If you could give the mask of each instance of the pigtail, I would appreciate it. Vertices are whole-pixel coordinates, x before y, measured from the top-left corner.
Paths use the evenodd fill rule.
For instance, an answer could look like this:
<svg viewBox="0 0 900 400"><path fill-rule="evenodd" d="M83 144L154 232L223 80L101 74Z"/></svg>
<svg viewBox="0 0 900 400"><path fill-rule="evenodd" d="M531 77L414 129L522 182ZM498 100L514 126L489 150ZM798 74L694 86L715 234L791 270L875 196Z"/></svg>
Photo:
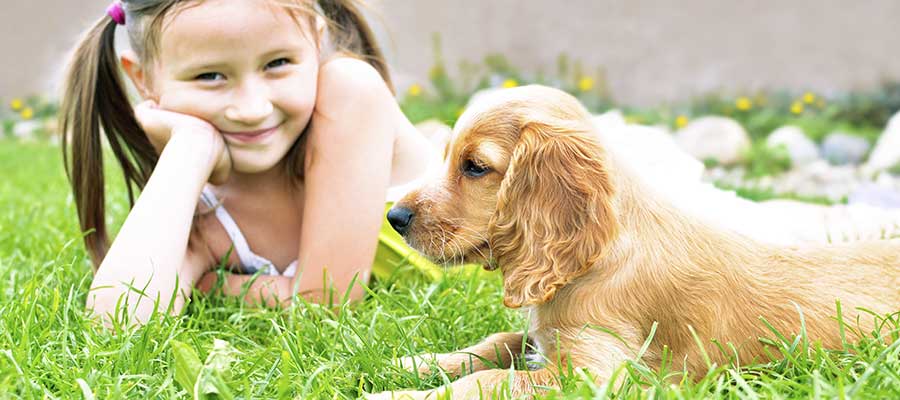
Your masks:
<svg viewBox="0 0 900 400"><path fill-rule="evenodd" d="M96 270L109 248L108 232L105 221L105 186L101 129L106 135L108 143L122 170L127 187L130 205L134 204L135 187L139 190L143 188L149 178L158 157L152 145L136 120L119 72L118 61L114 46L116 24L110 17L104 17L86 33L75 50L67 69L63 98L60 113L64 165L73 191L81 229L84 233L85 244Z"/></svg>
<svg viewBox="0 0 900 400"><path fill-rule="evenodd" d="M380 74L393 93L394 89L387 65L381 49L377 43L373 32L359 8L355 5L353 0L319 0L318 3L325 17L331 22L332 28L330 32L333 40L338 49L346 50L353 54L362 58L373 66Z"/></svg>

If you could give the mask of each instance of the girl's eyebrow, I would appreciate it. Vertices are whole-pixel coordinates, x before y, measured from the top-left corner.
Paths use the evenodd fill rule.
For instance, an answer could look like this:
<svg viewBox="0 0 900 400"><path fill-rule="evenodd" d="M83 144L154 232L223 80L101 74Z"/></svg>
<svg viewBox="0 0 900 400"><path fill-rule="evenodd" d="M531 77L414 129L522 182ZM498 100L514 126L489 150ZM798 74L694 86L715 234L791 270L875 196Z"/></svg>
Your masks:
<svg viewBox="0 0 900 400"><path fill-rule="evenodd" d="M261 58L265 59L273 57L280 54L287 53L303 53L303 46L282 46L284 47L279 47L272 50L266 52L261 55Z"/></svg>
<svg viewBox="0 0 900 400"><path fill-rule="evenodd" d="M180 66L178 69L183 71L206 70L219 69L225 67L227 63L214 63L192 64L188 63Z"/></svg>
<svg viewBox="0 0 900 400"><path fill-rule="evenodd" d="M187 61L182 64L177 65L176 69L180 71L190 71L205 70L222 69L227 67L229 63L224 61L220 62L212 62L198 61L197 63L193 63ZM260 60L265 60L286 53L294 53L302 55L304 52L302 46L290 45L284 45L262 53L259 57Z"/></svg>

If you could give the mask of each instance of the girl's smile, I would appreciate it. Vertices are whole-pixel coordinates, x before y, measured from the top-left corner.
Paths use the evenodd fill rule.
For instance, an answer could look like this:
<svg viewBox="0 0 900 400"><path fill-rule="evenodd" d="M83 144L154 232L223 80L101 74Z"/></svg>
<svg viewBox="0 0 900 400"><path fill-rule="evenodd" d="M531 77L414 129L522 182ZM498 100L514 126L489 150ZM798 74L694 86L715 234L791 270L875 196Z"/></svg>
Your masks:
<svg viewBox="0 0 900 400"><path fill-rule="evenodd" d="M281 125L279 125L271 128L253 131L231 132L221 131L225 138L227 143L231 145L236 144L238 145L243 144L254 144L263 142L277 132Z"/></svg>

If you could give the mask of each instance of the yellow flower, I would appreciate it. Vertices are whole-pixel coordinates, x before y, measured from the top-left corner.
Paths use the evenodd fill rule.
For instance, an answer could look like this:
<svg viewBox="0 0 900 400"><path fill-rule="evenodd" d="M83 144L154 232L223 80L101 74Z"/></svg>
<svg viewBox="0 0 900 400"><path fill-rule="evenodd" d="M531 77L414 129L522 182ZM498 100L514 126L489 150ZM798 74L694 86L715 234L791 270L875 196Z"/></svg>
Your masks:
<svg viewBox="0 0 900 400"><path fill-rule="evenodd" d="M752 102L749 98L742 96L737 99L735 103L736 108L741 111L747 111L751 109L752 107Z"/></svg>
<svg viewBox="0 0 900 400"><path fill-rule="evenodd" d="M804 109L804 104L798 101L796 101L791 105L790 110L793 114L799 114L803 113Z"/></svg>
<svg viewBox="0 0 900 400"><path fill-rule="evenodd" d="M591 90L594 86L594 81L592 78L588 77L582 77L578 82L578 89L582 92L587 92Z"/></svg>
<svg viewBox="0 0 900 400"><path fill-rule="evenodd" d="M409 95L415 97L421 95L422 90L421 86L417 84L414 84L409 87L408 92Z"/></svg>
<svg viewBox="0 0 900 400"><path fill-rule="evenodd" d="M683 115L680 115L676 117L675 122L676 127L680 129L687 125L689 121L687 116Z"/></svg>
<svg viewBox="0 0 900 400"><path fill-rule="evenodd" d="M815 94L814 94L810 92L806 92L803 96L802 98L804 103L808 104L812 104L815 102L816 98Z"/></svg>
<svg viewBox="0 0 900 400"><path fill-rule="evenodd" d="M512 88L518 86L518 82L514 79L507 79L502 83L502 87L505 88Z"/></svg>
<svg viewBox="0 0 900 400"><path fill-rule="evenodd" d="M25 120L29 120L34 117L34 112L30 107L26 107L21 111L20 116Z"/></svg>
<svg viewBox="0 0 900 400"><path fill-rule="evenodd" d="M13 99L10 103L11 108L15 111L18 111L22 109L24 105L24 101L21 99L15 98L17 99Z"/></svg>

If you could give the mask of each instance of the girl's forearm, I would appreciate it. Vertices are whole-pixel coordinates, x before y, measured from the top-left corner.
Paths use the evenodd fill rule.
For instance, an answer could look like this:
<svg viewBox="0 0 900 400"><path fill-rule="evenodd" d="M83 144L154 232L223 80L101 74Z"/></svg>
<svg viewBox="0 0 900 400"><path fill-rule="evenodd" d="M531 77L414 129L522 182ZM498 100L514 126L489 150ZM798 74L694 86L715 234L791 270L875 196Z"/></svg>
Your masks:
<svg viewBox="0 0 900 400"><path fill-rule="evenodd" d="M259 276L225 273L224 280L221 284L221 293L227 296L243 296L243 300L248 304L255 307L262 305L269 307L274 307L278 305L287 306L291 304L293 278L281 276L269 276L263 275ZM218 273L214 271L209 271L197 282L197 289L207 294L219 287Z"/></svg>
<svg viewBox="0 0 900 400"><path fill-rule="evenodd" d="M220 286L218 273L214 271L209 271L197 282L196 289L208 294L220 287L223 295L230 296L243 296L243 300L248 304L256 307L260 306L273 307L280 305L285 307L291 304L296 289L298 297L299 296L310 302L325 304L332 302L336 303L342 301L345 292L340 292L334 286L324 290L320 279L318 283L304 282L295 283L295 278L280 276L234 274L226 273L222 275L224 279ZM364 292L358 283L351 292L350 299L355 300L362 298Z"/></svg>
<svg viewBox="0 0 900 400"><path fill-rule="evenodd" d="M200 192L210 173L206 155L201 153L204 146L198 146L197 138L190 135L175 135L162 152L156 167L95 275L86 306L101 317L115 313L117 304L122 299L132 320L144 321L158 304L160 311L172 306L174 312L180 312L193 284L199 276L198 272L180 270L184 264L191 224Z"/></svg>

